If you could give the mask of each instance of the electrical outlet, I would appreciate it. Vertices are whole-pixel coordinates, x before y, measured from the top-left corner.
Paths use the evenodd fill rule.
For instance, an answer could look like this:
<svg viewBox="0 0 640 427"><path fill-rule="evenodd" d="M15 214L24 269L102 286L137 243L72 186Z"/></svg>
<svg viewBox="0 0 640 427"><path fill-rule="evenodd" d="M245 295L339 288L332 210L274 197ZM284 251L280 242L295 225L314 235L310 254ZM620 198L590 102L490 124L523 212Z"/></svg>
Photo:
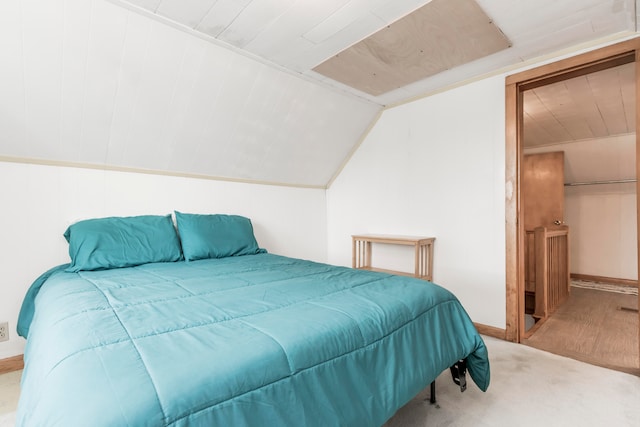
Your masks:
<svg viewBox="0 0 640 427"><path fill-rule="evenodd" d="M0 325L0 342L9 340L9 335L8 322L1 322Z"/></svg>

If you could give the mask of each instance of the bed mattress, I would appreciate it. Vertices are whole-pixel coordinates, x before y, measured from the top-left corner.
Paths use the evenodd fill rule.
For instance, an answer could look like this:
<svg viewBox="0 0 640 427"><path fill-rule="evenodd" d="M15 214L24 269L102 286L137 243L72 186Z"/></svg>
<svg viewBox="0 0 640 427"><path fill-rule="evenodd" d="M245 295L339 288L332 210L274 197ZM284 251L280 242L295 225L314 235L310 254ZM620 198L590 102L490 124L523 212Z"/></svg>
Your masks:
<svg viewBox="0 0 640 427"><path fill-rule="evenodd" d="M480 389L487 390L490 375L486 347L459 301L448 290L423 280L329 265L268 254L154 264L100 271L65 272L63 267L52 270L35 283L25 299L20 328L28 336L17 426L238 426L263 425L320 426L379 426L455 361L466 358L469 372Z"/></svg>

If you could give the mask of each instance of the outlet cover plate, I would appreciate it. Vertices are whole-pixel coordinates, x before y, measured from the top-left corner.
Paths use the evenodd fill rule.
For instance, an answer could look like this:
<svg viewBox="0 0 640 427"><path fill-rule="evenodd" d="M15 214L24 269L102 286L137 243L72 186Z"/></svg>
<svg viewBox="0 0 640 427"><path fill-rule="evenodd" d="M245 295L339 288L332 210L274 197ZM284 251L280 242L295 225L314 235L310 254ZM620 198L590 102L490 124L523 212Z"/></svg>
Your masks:
<svg viewBox="0 0 640 427"><path fill-rule="evenodd" d="M8 322L1 322L0 325L0 342L9 340L9 335Z"/></svg>

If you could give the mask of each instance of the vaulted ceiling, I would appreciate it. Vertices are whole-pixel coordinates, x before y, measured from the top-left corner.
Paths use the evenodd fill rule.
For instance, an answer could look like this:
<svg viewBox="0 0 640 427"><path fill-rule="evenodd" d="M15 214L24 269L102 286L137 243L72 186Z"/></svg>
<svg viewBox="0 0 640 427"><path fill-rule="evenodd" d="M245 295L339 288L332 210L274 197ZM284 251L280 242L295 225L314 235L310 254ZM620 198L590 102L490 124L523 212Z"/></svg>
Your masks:
<svg viewBox="0 0 640 427"><path fill-rule="evenodd" d="M342 89L382 105L388 105L508 66L516 64L574 45L620 32L636 30L636 0L475 0L476 4L486 15L492 24L503 33L511 46L483 58L449 69L445 72L376 96L368 94L337 82L314 71L316 66L352 46L389 27L393 28L401 19L432 3L451 4L447 10L432 8L432 14L441 13L434 22L424 21L420 34L427 44L446 45L448 56L454 56L468 44L479 50L484 42L480 35L470 32L467 38L456 40L457 33L441 31L465 14L466 0L336 0L311 1L291 0L200 0L196 1L170 0L114 0L115 3L136 7L140 12L199 36L242 51L258 59ZM409 46L415 43L414 39L404 41Z"/></svg>
<svg viewBox="0 0 640 427"><path fill-rule="evenodd" d="M431 3L425 0L126 0L8 0L0 2L0 160L29 161L153 171L324 188L335 174L385 106L401 102L509 67L514 67L570 47L608 37L620 37L636 32L635 0L477 0L477 4L509 45L476 59L376 95L369 94L314 71L317 66ZM478 41L470 38L455 43L448 39L430 45L444 44L453 57L459 45ZM419 37L430 40L426 26ZM455 0L461 9L469 0ZM423 46L414 40L410 45Z"/></svg>

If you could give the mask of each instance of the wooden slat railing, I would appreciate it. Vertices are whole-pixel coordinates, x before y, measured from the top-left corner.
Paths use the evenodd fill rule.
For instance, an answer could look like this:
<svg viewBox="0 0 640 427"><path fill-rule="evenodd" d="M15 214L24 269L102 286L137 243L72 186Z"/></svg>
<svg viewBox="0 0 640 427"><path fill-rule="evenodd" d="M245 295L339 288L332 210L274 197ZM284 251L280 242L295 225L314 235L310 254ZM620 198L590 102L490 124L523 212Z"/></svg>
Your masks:
<svg viewBox="0 0 640 427"><path fill-rule="evenodd" d="M566 299L569 295L570 289L569 250L569 231L567 227L557 230L548 230L543 227L537 227L535 231L535 270L536 274L535 281L535 308L534 317L540 319L546 318L556 310Z"/></svg>

